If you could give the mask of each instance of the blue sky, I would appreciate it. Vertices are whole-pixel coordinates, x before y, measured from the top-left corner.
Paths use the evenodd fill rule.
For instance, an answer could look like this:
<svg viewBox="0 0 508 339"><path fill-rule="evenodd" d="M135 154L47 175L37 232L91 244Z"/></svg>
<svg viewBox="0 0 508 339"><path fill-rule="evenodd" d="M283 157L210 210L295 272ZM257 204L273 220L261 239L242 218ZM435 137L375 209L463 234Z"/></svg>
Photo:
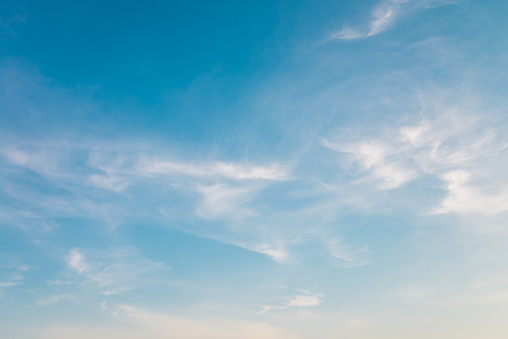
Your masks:
<svg viewBox="0 0 508 339"><path fill-rule="evenodd" d="M319 338L506 338L508 330L504 315L508 310L508 174L508 84L506 2L459 0L304 1L140 2L18 1L0 3L0 337L42 339L77 338L259 338L296 339Z"/></svg>

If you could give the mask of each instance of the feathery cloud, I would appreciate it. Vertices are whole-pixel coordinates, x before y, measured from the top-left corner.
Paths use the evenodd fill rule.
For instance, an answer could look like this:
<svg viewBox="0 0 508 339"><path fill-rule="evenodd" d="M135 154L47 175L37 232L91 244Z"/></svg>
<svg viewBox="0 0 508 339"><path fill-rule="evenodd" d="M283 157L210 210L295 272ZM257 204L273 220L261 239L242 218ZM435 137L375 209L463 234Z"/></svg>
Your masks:
<svg viewBox="0 0 508 339"><path fill-rule="evenodd" d="M23 284L24 278L25 273L31 270L31 267L28 265L20 263L18 260L10 255L1 253L0 256L0 289L14 287Z"/></svg>
<svg viewBox="0 0 508 339"><path fill-rule="evenodd" d="M488 193L480 187L475 187L470 184L472 180L471 173L464 171L458 170L444 173L442 179L447 183L446 187L448 194L446 198L442 201L441 205L433 209L432 213L437 214L443 214L453 212L464 214L481 214L492 215L508 211L508 184L496 188L496 192Z"/></svg>
<svg viewBox="0 0 508 339"><path fill-rule="evenodd" d="M139 171L148 175L159 174L176 174L208 178L216 176L222 177L233 180L257 180L261 179L268 180L281 180L285 178L287 174L283 169L276 165L264 166L249 165L236 163L228 163L219 161L205 165L197 165L178 162L159 160L149 160L143 159L137 166Z"/></svg>
<svg viewBox="0 0 508 339"><path fill-rule="evenodd" d="M332 34L328 40L351 40L362 39L376 35L388 29L395 21L399 15L401 10L401 5L407 2L409 0L384 0L372 10L371 16L367 24L363 27L359 29L345 27L340 31Z"/></svg>
<svg viewBox="0 0 508 339"><path fill-rule="evenodd" d="M331 34L327 40L352 40L363 39L380 34L385 31L394 26L399 17L405 14L415 10L447 5L454 3L454 1L446 0L383 0L372 9L368 20L357 28L353 28L349 26L345 26L339 31Z"/></svg>
<svg viewBox="0 0 508 339"><path fill-rule="evenodd" d="M70 276L71 280L65 285L74 284L78 284L84 289L92 289L93 293L98 292L103 295L108 296L125 293L125 292L145 286L144 280L149 277L152 283L158 282L161 275L168 271L169 267L161 263L153 262L145 258L139 256L134 250L126 248L121 248L110 252L102 251L84 251L76 249L71 250L65 259L69 268L76 272L77 276Z"/></svg>
<svg viewBox="0 0 508 339"><path fill-rule="evenodd" d="M489 215L508 211L508 177L500 170L507 151L506 142L503 137L502 126L496 128L483 124L481 119L476 115L468 112L468 108L459 106L450 108L439 107L433 118L421 118L419 122L390 128L382 135L368 137L360 141L336 141L327 139L323 139L324 146L347 155L359 165L360 173L370 174L356 183L367 180L376 182L379 190L397 189L410 182L426 177L432 177L445 183L443 189L449 193L439 206L432 209L431 213L437 214L450 213L468 214L473 213Z"/></svg>
<svg viewBox="0 0 508 339"><path fill-rule="evenodd" d="M299 308L306 307L310 307L317 306L321 304L324 296L324 294L320 293L312 293L306 290L300 289L299 294L295 294L291 296L285 297L286 301L281 305L262 305L260 310L256 314L262 314L269 311L274 310L281 310L295 307Z"/></svg>

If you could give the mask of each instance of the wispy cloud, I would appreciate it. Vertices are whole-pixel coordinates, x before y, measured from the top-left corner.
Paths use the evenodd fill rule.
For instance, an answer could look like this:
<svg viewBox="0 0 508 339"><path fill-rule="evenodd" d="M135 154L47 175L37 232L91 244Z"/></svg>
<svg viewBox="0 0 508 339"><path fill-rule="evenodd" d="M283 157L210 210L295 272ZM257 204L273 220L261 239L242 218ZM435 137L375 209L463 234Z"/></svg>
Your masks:
<svg viewBox="0 0 508 339"><path fill-rule="evenodd" d="M444 173L442 179L447 183L446 187L448 194L446 198L442 201L441 205L433 209L432 213L439 214L454 212L462 214L474 214L479 213L481 214L492 215L508 211L508 184L495 188L494 191L489 193L486 188L477 185L476 187L471 185L473 179L470 172L458 170Z"/></svg>
<svg viewBox="0 0 508 339"><path fill-rule="evenodd" d="M57 295L53 295L47 296L42 298L37 301L37 306L46 306L56 304L61 302L65 300L74 301L76 298L71 295L63 294L55 294Z"/></svg>
<svg viewBox="0 0 508 339"><path fill-rule="evenodd" d="M17 286L23 284L24 280L24 276L26 272L30 271L31 267L28 265L20 263L17 259L7 254L0 254L0 289L12 287Z"/></svg>
<svg viewBox="0 0 508 339"><path fill-rule="evenodd" d="M90 267L89 266L85 261L82 254L79 250L75 249L73 249L66 258L67 263L70 268L74 269L80 274L86 271L89 271Z"/></svg>
<svg viewBox="0 0 508 339"><path fill-rule="evenodd" d="M258 311L257 314L262 314L269 311L274 310L281 310L295 307L299 308L304 307L302 308L317 306L321 304L324 296L324 294L320 293L312 293L306 290L300 289L298 294L286 297L286 301L282 304L278 305L265 305L261 306L261 310Z"/></svg>
<svg viewBox="0 0 508 339"><path fill-rule="evenodd" d="M254 188L244 187L233 187L218 183L214 185L205 187L201 186L197 188L203 199L197 208L196 213L201 216L207 218L215 218L223 216L235 216L239 217L249 215L253 215L253 213L244 207L242 209L242 205L252 199L255 193Z"/></svg>
<svg viewBox="0 0 508 339"><path fill-rule="evenodd" d="M168 218L189 219L195 216L208 220L221 219L237 220L257 217L259 211L247 205L265 188L289 179L287 167L276 164L262 165L244 161L234 162L213 161L207 162L193 162L177 160L168 160L168 156L156 147L142 148L145 142L133 143L107 143L90 140L77 144L70 143L62 144L54 140L47 140L43 142L24 142L22 147L15 143L0 152L5 161L3 165L16 175L13 180L5 182L4 188L14 201L19 201L30 210L25 212L4 210L4 219L25 219L15 224L36 225L50 223L52 218L63 216L80 216L104 221L116 227L131 215L157 219L159 214L152 212L151 208ZM23 179L18 179L17 172L28 170L41 176L43 184L59 189L56 195L32 185L26 185ZM234 244L242 243L242 247L256 250L279 260L284 256L283 251L263 243L249 245L240 237L229 242ZM177 215L162 206L169 197L180 197L185 209L180 208ZM141 198L151 200L156 204L143 207L144 203L136 203ZM202 235L199 231L182 229ZM221 238L220 230L217 237L207 236L216 239ZM126 198L132 202L125 203Z"/></svg>
<svg viewBox="0 0 508 339"><path fill-rule="evenodd" d="M446 5L453 3L453 1L439 0L383 0L371 10L369 18L365 23L357 25L357 27L345 26L339 31L332 33L327 40L352 40L363 39L377 35L393 27L402 15L409 13L414 10Z"/></svg>
<svg viewBox="0 0 508 339"><path fill-rule="evenodd" d="M320 293L314 294L305 290L301 290L302 294L294 295L288 298L286 305L289 307L308 307L315 306L320 305L324 296L324 295Z"/></svg>
<svg viewBox="0 0 508 339"><path fill-rule="evenodd" d="M369 21L363 27L356 29L358 28L345 27L338 32L332 34L329 38L329 40L349 40L362 39L376 35L386 30L393 25L395 21L400 14L402 5L409 0L385 0L376 6L372 11Z"/></svg>
<svg viewBox="0 0 508 339"><path fill-rule="evenodd" d="M322 212L311 207L283 212L277 210L277 204L285 201L306 199L291 196L293 188L288 183L298 180L304 183L307 179L296 179L289 176L291 166L282 166L277 164L261 165L246 161L230 162L215 161L207 162L196 162L171 160L158 148L143 148L144 142L130 144L97 142L90 141L75 145L71 143L59 145L54 141L48 141L22 147L13 146L3 154L10 169L33 171L51 183L51 187L58 188L58 195L25 184L23 180L13 180L8 185L21 185L8 190L14 201L18 200L30 208L31 224L49 224L52 218L63 216L80 216L102 221L117 227L126 219L143 217L158 223L173 219L186 226L178 228L183 231L235 245L267 256L278 262L290 261L290 244L302 238L301 234L309 232L308 228L324 219ZM67 259L80 272L86 271L81 265L79 253L71 253ZM164 201L176 199L179 203L166 205ZM210 224L195 223L197 217Z"/></svg>
<svg viewBox="0 0 508 339"><path fill-rule="evenodd" d="M255 252L263 254L269 257L275 261L281 263L289 261L290 255L289 250L281 244L271 244L265 243L257 244L239 243L235 243L235 245L246 249Z"/></svg>
<svg viewBox="0 0 508 339"><path fill-rule="evenodd" d="M344 267L360 267L366 265L371 262L368 257L369 253L368 245L358 249L351 249L349 246L339 239L331 239L325 242L331 256L340 260L339 266Z"/></svg>
<svg viewBox="0 0 508 339"><path fill-rule="evenodd" d="M25 201L30 210L31 223L49 224L52 218L63 216L81 216L111 223L115 227L130 216L156 219L160 216L177 220L188 220L197 217L210 221L227 220L217 227L181 229L203 236L230 243L268 256L277 261L284 261L289 253L279 244L285 239L275 238L251 240L257 236L256 229L261 230L264 226L253 226L246 234L234 236L227 230L233 228L234 223L247 219L251 225L265 218L261 213L267 213L259 209L259 201L254 202L260 193L272 186L289 180L288 167L275 164L259 165L243 161L237 162L214 161L197 163L171 160L164 154L149 155L145 153L156 153L157 149L141 149L135 144L98 143L90 141L74 145L70 143L63 145L48 141L26 146L22 149L15 145L0 153L10 168L31 170L50 182L52 186L59 189L58 195L26 185L23 180L8 182L6 186L14 201ZM181 206L176 213L164 206L164 200L181 198ZM80 263L79 253L70 253L68 260L77 267ZM146 206L144 202L137 203L139 199L150 200L155 204ZM27 214L17 214L20 218ZM102 190L109 192L106 196Z"/></svg>
<svg viewBox="0 0 508 339"><path fill-rule="evenodd" d="M341 147L324 140L324 145L329 148L351 154L357 159L363 170L372 172L374 178L380 181L379 187L382 189L392 189L397 188L415 178L419 175L418 171L400 160L396 159L399 150L394 148L389 145L383 143L383 141L369 141L361 143L347 144Z"/></svg>
<svg viewBox="0 0 508 339"><path fill-rule="evenodd" d="M176 174L209 178L217 176L233 180L251 180L255 179L276 180L281 180L285 178L287 174L279 165L259 166L251 164L229 163L219 161L203 165L196 165L187 163L159 160L155 160L142 159L137 166L140 172L148 175L153 174Z"/></svg>
<svg viewBox="0 0 508 339"><path fill-rule="evenodd" d="M168 271L169 267L161 263L157 263L141 257L133 249L121 248L116 250L108 252L104 251L85 251L77 249L73 249L65 258L68 267L78 275L69 275L70 281L64 285L74 284L78 284L87 289L92 289L105 296L121 294L131 290L146 286L145 279L150 279L151 283L157 283L160 277ZM61 284L53 284L53 289L62 289Z"/></svg>
<svg viewBox="0 0 508 339"><path fill-rule="evenodd" d="M508 177L498 169L507 151L501 125L495 128L484 123L476 114L469 113L470 109L464 106L452 107L443 107L438 105L433 113L419 119L420 121L414 124L405 124L386 129L378 136L370 136L364 140L355 142L326 139L322 142L326 147L349 155L349 158L358 164L360 171L369 174L357 180L356 185L366 180L376 182L379 190L394 190L419 179L432 177L445 183L443 188L449 195L430 213L496 214L507 210L508 188Z"/></svg>

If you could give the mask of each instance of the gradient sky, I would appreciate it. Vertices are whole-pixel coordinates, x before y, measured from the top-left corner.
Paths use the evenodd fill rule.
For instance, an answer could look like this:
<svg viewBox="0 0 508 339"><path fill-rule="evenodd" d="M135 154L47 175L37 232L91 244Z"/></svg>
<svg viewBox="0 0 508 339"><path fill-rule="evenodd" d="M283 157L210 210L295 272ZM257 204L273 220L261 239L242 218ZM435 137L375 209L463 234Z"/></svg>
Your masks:
<svg viewBox="0 0 508 339"><path fill-rule="evenodd" d="M0 8L0 338L45 339L196 339L338 339L477 338L504 339L508 337L508 142L508 2L463 0L167 1L47 1L2 0Z"/></svg>

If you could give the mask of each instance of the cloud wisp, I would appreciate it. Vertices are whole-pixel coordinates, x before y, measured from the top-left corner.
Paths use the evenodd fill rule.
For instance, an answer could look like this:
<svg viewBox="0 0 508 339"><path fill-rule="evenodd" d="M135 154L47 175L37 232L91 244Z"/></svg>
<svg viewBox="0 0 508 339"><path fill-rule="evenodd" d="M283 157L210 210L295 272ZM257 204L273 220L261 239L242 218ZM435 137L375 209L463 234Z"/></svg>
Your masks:
<svg viewBox="0 0 508 339"><path fill-rule="evenodd" d="M345 41L350 40L359 40L368 38L380 34L393 27L400 18L402 16L413 11L424 8L447 5L454 1L438 0L383 0L372 9L368 20L364 23L357 26L358 27L345 26L339 31L333 33L328 37L327 41L334 40L341 40Z"/></svg>
<svg viewBox="0 0 508 339"><path fill-rule="evenodd" d="M21 263L16 259L9 255L0 254L0 295L2 290L3 289L18 286L23 284L26 272L31 271L31 266Z"/></svg>
<svg viewBox="0 0 508 339"><path fill-rule="evenodd" d="M64 144L48 141L34 144L27 142L22 146L14 144L0 153L4 161L1 165L16 175L15 179L5 182L4 189L13 201L22 201L28 210L18 211L12 206L13 211L4 210L4 220L23 225L54 224L52 219L64 216L74 217L79 216L103 221L116 227L129 217L143 215L147 218L164 220L166 218L183 220L197 217L212 222L216 220L228 220L236 222L250 218L259 218L259 213L249 205L259 192L270 186L289 180L288 170L277 164L263 166L245 162L228 162L216 161L195 163L168 159L167 155L146 155L154 149L139 148L136 144L110 144L90 141L78 144ZM243 238L230 238L230 242L280 260L284 255L283 251L265 243L253 244ZM57 196L44 191L17 178L17 174L24 171L30 171L43 178L44 184L49 183L60 192ZM177 215L164 205L164 200L180 197L182 205ZM155 205L147 205L143 202L137 203L140 197L153 201ZM219 229L215 237L208 232L207 237L226 239ZM197 234L204 235L197 229L181 229ZM41 196L28 203L27 197ZM126 203L132 207L126 209Z"/></svg>
<svg viewBox="0 0 508 339"><path fill-rule="evenodd" d="M149 279L151 283L156 283L161 281L162 277L166 275L169 267L161 263L153 262L145 258L140 257L134 250L126 248L120 248L112 251L85 251L78 249L73 249L66 255L65 260L70 271L65 282L57 281L50 285L54 289L59 291L66 286L73 285L79 285L83 290L88 290L92 293L105 296L122 295L132 290L138 289L146 286L146 279ZM50 302L56 302L64 299L68 299L64 293L60 293L58 297L54 300L50 298ZM42 304L47 304L44 300Z"/></svg>
<svg viewBox="0 0 508 339"><path fill-rule="evenodd" d="M495 128L485 126L477 116L467 113L468 109L464 107L445 108L439 107L440 112L433 117L421 118L419 122L390 128L382 135L355 142L323 139L324 146L347 155L346 159L351 160L357 164L359 169L368 175L357 180L356 185L366 181L376 183L378 190L391 190L398 189L412 182L425 178L433 178L444 183L443 188L448 194L440 205L427 212L437 214L450 213L491 215L507 211L508 184L506 175L500 169L500 159L504 159L507 151L506 142L503 137L502 126Z"/></svg>
<svg viewBox="0 0 508 339"><path fill-rule="evenodd" d="M393 25L400 14L401 10L401 6L409 0L384 0L373 9L369 20L365 25L365 27L357 28L345 27L341 30L332 34L327 40L351 40L364 39L378 34L388 29Z"/></svg>
<svg viewBox="0 0 508 339"><path fill-rule="evenodd" d="M196 162L172 159L158 148L142 146L147 142L119 143L102 143L90 140L79 144L69 143L62 145L52 141L31 144L26 141L23 146L14 144L3 152L4 166L14 173L32 172L43 178L44 185L50 184L54 189L47 192L16 178L5 186L13 201L20 201L28 210L4 216L23 221L16 224L32 225L51 224L58 217L79 217L93 219L110 225L115 228L130 219L150 220L160 225L170 224L182 231L230 244L265 255L278 262L292 261L291 246L307 240L322 238L309 229L313 225L326 223L335 207L329 204L325 211L314 207L315 201L304 208L279 210L277 204L288 204L292 201L304 206L306 199L314 200L311 192L295 195L292 183L301 182L303 187L308 186L309 179L293 177L292 171L299 164L281 165L276 163L260 164L245 161L229 162L220 161ZM78 273L86 271L85 267L80 267L79 253L69 256L69 265L73 264ZM27 202L27 197L38 197Z"/></svg>
<svg viewBox="0 0 508 339"><path fill-rule="evenodd" d="M300 289L298 294L286 297L286 301L280 305L265 305L261 306L261 310L256 313L260 315L272 310L282 310L290 308L304 308L316 306L320 305L322 302L325 294L319 293L312 293L306 290Z"/></svg>
<svg viewBox="0 0 508 339"><path fill-rule="evenodd" d="M137 167L140 173L147 175L162 174L168 175L177 174L198 177L222 177L233 180L257 180L261 179L268 180L284 180L287 174L283 169L276 165L264 166L249 165L229 162L229 163L217 161L206 165L196 165L183 163L179 162L144 159L138 163Z"/></svg>

